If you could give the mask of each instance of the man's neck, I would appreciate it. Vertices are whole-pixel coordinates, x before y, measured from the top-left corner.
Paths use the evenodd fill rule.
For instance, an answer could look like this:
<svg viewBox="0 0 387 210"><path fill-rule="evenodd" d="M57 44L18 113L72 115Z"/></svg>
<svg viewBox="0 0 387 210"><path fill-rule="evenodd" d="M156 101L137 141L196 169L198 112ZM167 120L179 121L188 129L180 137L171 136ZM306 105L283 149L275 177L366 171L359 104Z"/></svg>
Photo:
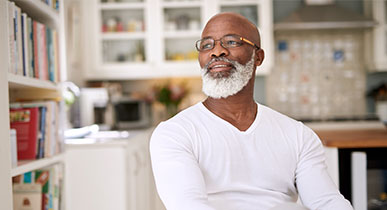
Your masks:
<svg viewBox="0 0 387 210"><path fill-rule="evenodd" d="M254 121L257 113L257 105L254 100L253 93L241 93L243 92L235 94L237 95L230 96L226 98L216 99L209 97L203 102L204 106L209 110L219 117L235 126L237 128L242 131L244 131L248 129Z"/></svg>

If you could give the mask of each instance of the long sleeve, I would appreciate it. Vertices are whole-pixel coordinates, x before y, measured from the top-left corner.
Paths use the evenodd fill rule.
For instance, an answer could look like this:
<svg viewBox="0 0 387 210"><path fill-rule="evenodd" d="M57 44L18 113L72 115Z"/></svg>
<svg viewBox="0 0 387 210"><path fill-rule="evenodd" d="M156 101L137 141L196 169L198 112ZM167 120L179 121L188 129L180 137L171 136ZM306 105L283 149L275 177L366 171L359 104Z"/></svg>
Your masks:
<svg viewBox="0 0 387 210"><path fill-rule="evenodd" d="M150 146L150 150L152 163L152 167L155 179L157 189L161 199L168 210L215 210L208 203L206 188L202 173L192 151L192 146L190 143L189 136L177 123L170 123L168 124L161 124L157 127L152 136Z"/></svg>
<svg viewBox="0 0 387 210"><path fill-rule="evenodd" d="M296 184L301 199L304 205L310 209L327 210L337 209L344 210L353 210L351 204L340 193L328 174L325 162L325 157L323 148L321 142L316 134L312 130L307 127L304 127L303 136L303 143L296 172Z"/></svg>

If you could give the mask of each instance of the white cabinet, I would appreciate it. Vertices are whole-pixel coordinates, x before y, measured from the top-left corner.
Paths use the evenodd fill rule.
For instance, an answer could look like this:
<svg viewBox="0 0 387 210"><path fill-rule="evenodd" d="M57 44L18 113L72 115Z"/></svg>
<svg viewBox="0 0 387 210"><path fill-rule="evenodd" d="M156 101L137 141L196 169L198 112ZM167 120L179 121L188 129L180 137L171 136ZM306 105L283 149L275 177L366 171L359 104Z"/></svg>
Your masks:
<svg viewBox="0 0 387 210"><path fill-rule="evenodd" d="M67 162L65 170L66 175L66 209L77 210L91 209L96 210L106 210L110 209L121 210L127 210L126 205L126 172L125 168L126 164L126 150L125 145L107 145L96 147L89 147L82 145L67 147L68 151L66 151L66 162Z"/></svg>
<svg viewBox="0 0 387 210"><path fill-rule="evenodd" d="M133 0L119 1L91 0L82 2L83 22L85 26L84 42L82 47L85 51L85 71L84 77L88 80L115 79L121 80L126 79L137 79L167 77L179 77L200 76L200 69L197 59L198 54L194 46L195 42L200 38L201 31L208 19L219 12L228 11L240 13L248 18L257 25L261 33L262 47L265 51L265 61L257 72L258 75L267 74L273 64L273 59L272 0L239 0L235 1L225 0Z"/></svg>
<svg viewBox="0 0 387 210"><path fill-rule="evenodd" d="M153 179L150 161L149 150L149 142L152 129L136 132L134 136L127 139L113 140L75 140L71 142L67 142L66 149L66 209L77 210L85 209L102 210L162 210L162 204L157 203L158 199Z"/></svg>
<svg viewBox="0 0 387 210"><path fill-rule="evenodd" d="M371 71L387 71L387 0L373 0L375 1L364 0L365 4L365 12L375 20L378 24L371 30L366 32L366 51L365 56L366 54L366 60L367 68Z"/></svg>

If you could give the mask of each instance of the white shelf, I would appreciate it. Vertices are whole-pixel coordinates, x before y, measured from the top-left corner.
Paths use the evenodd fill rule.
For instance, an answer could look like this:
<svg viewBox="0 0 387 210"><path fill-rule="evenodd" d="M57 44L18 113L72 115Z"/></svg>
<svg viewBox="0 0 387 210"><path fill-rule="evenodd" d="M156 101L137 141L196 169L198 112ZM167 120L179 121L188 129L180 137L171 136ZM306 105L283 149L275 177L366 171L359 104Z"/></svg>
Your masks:
<svg viewBox="0 0 387 210"><path fill-rule="evenodd" d="M57 163L64 162L65 156L64 158L64 154L58 154L60 155L53 156L53 157L35 160L30 160L20 161L18 162L18 166L14 168L12 168L11 172L11 176L13 177L18 175L23 174L27 172L32 171L46 167Z"/></svg>
<svg viewBox="0 0 387 210"><path fill-rule="evenodd" d="M8 78L9 88L12 89L32 88L44 89L49 90L57 90L59 89L57 85L54 83L50 81L33 78L28 77L19 75L11 74L13 73L8 73Z"/></svg>
<svg viewBox="0 0 387 210"><path fill-rule="evenodd" d="M202 2L200 1L171 1L169 2L164 2L161 4L163 8L187 8L198 7L202 6Z"/></svg>
<svg viewBox="0 0 387 210"><path fill-rule="evenodd" d="M145 7L145 3L143 2L136 2L132 3L128 2L130 3L101 3L100 5L100 9L103 10L124 10L130 9L128 10L140 9L144 9Z"/></svg>
<svg viewBox="0 0 387 210"><path fill-rule="evenodd" d="M101 38L104 40L115 40L132 39L144 39L145 37L145 32L103 32L105 33L101 33Z"/></svg>
<svg viewBox="0 0 387 210"><path fill-rule="evenodd" d="M31 17L38 20L39 21L45 23L53 23L51 24L55 26L58 24L59 20L59 14L55 9L51 7L39 0L14 0L15 4L20 7L23 12L25 12Z"/></svg>
<svg viewBox="0 0 387 210"><path fill-rule="evenodd" d="M201 31L197 30L193 31L194 30L183 31L179 31L175 30L177 31L165 31L164 33L164 37L167 38L195 38L199 39L201 35Z"/></svg>
<svg viewBox="0 0 387 210"><path fill-rule="evenodd" d="M259 0L257 3L257 0L241 0L239 1L221 1L220 4L222 6L240 6L251 5L255 5L259 4Z"/></svg>

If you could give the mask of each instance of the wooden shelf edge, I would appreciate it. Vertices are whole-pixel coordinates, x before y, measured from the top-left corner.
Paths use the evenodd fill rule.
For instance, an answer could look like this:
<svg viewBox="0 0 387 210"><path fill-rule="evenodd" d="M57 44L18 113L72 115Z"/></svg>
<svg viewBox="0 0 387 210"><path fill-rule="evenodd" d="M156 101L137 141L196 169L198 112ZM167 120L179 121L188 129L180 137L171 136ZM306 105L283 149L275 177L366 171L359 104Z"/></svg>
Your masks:
<svg viewBox="0 0 387 210"><path fill-rule="evenodd" d="M27 172L32 171L49 166L57 163L64 162L65 157L64 154L64 153L51 157L42 159L26 161L19 161L17 167L11 169L11 175L12 177L23 174Z"/></svg>
<svg viewBox="0 0 387 210"><path fill-rule="evenodd" d="M8 82L11 89L20 87L21 88L25 87L26 88L36 88L54 90L58 90L58 86L54 83L50 81L33 78L28 77L19 75L11 74L13 73L8 73Z"/></svg>

